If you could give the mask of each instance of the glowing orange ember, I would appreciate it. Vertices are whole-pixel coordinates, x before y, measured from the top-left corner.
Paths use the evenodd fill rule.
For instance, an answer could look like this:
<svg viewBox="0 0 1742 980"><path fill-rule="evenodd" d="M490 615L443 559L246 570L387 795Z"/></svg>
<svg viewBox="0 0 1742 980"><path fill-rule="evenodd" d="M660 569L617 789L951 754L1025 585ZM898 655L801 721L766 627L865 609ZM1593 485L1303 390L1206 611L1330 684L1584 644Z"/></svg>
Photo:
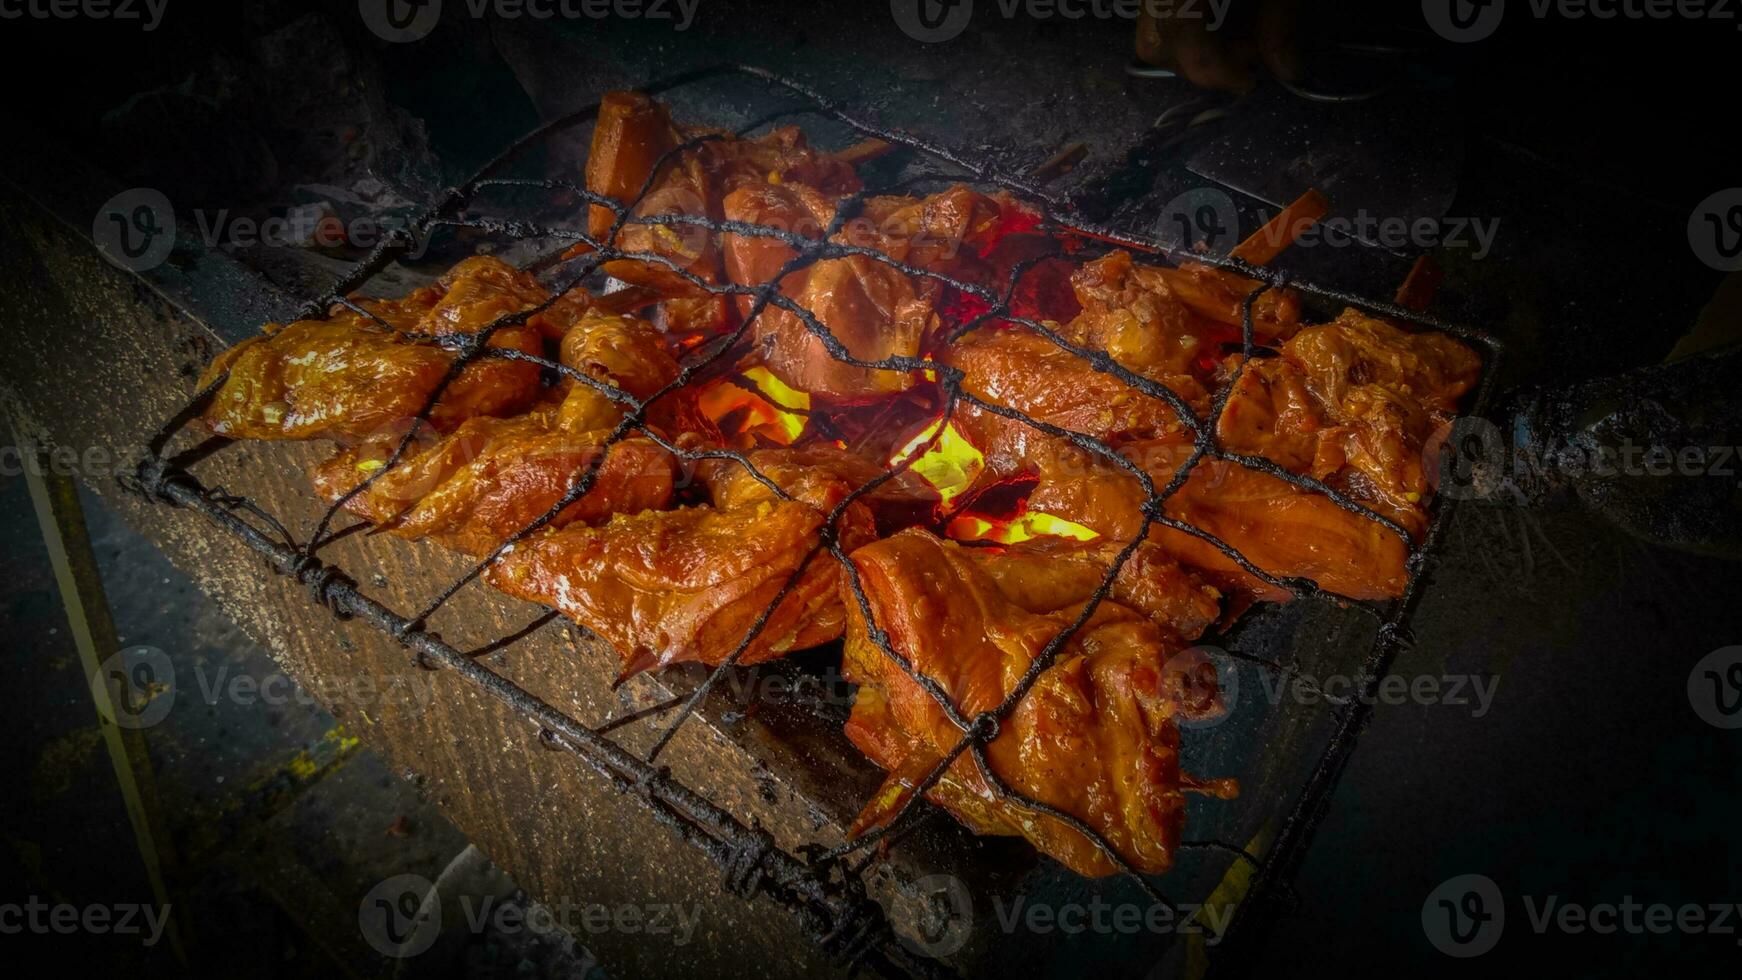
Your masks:
<svg viewBox="0 0 1742 980"><path fill-rule="evenodd" d="M1059 537L1080 541L1089 541L1100 537L1098 533L1084 526L1053 515L1037 512L1025 512L1010 520L989 519L972 515L963 515L952 519L946 529L946 536L958 541L1012 544L1043 536Z"/></svg>
<svg viewBox="0 0 1742 980"><path fill-rule="evenodd" d="M808 417L802 413L811 408L810 396L787 385L765 368L757 365L742 372L742 378L750 384L748 388L734 380L719 380L702 392L698 400L699 409L709 418L722 423L735 416L731 423L739 434L758 435L778 445L790 445L802 435L808 424Z"/></svg>
<svg viewBox="0 0 1742 980"><path fill-rule="evenodd" d="M972 485L984 469L984 455L951 423L945 426L940 418L925 428L891 458L890 465L895 467L913 457L909 471L918 475L938 492L942 505L947 505ZM935 434L937 438L921 455L914 456Z"/></svg>

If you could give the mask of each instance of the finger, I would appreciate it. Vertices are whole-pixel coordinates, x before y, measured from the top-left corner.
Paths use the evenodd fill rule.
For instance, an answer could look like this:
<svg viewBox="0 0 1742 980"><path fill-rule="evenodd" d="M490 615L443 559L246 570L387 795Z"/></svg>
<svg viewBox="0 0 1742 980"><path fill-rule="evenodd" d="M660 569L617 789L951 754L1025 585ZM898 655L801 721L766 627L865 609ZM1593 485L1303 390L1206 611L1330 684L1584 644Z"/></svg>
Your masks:
<svg viewBox="0 0 1742 980"><path fill-rule="evenodd" d="M1267 0L1258 15L1257 34L1259 55L1267 69L1275 76L1289 82L1300 82L1304 74L1304 64L1301 25L1307 0Z"/></svg>
<svg viewBox="0 0 1742 980"><path fill-rule="evenodd" d="M1172 25L1176 31L1174 50L1180 70L1188 80L1201 87L1235 93L1244 93L1257 85L1249 49L1230 43L1222 33L1210 30L1201 18L1183 22L1177 21Z"/></svg>

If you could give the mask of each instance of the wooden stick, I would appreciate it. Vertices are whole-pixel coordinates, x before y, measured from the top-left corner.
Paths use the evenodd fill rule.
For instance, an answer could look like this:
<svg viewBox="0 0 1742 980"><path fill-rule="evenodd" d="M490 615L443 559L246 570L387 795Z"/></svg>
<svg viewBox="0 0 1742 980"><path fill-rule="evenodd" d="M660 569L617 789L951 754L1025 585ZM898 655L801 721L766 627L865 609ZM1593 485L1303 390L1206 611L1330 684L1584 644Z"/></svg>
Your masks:
<svg viewBox="0 0 1742 980"><path fill-rule="evenodd" d="M870 138L833 154L836 158L855 167L879 158L894 150L897 145L881 139Z"/></svg>
<svg viewBox="0 0 1742 980"><path fill-rule="evenodd" d="M1052 181L1074 169L1087 155L1088 151L1087 143L1074 142L1069 144L1033 170L1030 174L1031 179L1044 183Z"/></svg>
<svg viewBox="0 0 1742 980"><path fill-rule="evenodd" d="M1416 261L1395 295L1394 300L1398 306L1421 312L1427 309L1445 276L1444 270L1427 255L1421 255Z"/></svg>
<svg viewBox="0 0 1742 980"><path fill-rule="evenodd" d="M1304 231L1323 217L1330 209L1330 201L1316 189L1310 189L1230 252L1230 256L1259 266L1266 265L1292 245Z"/></svg>
<svg viewBox="0 0 1742 980"><path fill-rule="evenodd" d="M661 296L657 291L640 286L630 286L608 293L594 297L589 305L591 309L608 314L621 314L630 313L660 300Z"/></svg>

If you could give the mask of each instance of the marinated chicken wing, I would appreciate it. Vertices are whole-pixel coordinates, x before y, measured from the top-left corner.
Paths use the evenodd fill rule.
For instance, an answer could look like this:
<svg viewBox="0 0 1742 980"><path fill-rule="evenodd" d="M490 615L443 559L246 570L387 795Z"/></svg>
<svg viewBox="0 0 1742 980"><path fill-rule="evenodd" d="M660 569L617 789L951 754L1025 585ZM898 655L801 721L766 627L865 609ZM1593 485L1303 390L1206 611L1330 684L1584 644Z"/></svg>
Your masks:
<svg viewBox="0 0 1742 980"><path fill-rule="evenodd" d="M550 510L598 458L611 431L625 414L624 406L598 389L570 379L564 397L512 418L470 418L451 434L410 451L400 464L383 471L403 433L388 433L337 453L313 471L317 492L333 502L362 487L346 501L346 508L378 525L378 530L408 538L428 538L470 554L485 554ZM676 378L678 367L652 325L627 316L582 315L562 338L561 359L565 365L642 400ZM588 492L557 515L548 526L559 527L577 521L591 523L615 513L633 513L669 505L674 486L675 460L650 439L630 438L615 443L601 465ZM681 405L682 399L670 399L655 408ZM666 412L656 416L667 421L682 413Z"/></svg>
<svg viewBox="0 0 1742 980"><path fill-rule="evenodd" d="M559 359L563 365L614 387L640 401L645 401L675 381L681 369L671 351L666 337L649 322L631 317L593 314L581 318L561 339ZM620 421L629 406L605 392L571 379L564 379L567 395L562 404L562 425L571 431L611 428ZM665 393L649 410L648 420L672 436L702 427L695 415L695 394L685 388Z"/></svg>
<svg viewBox="0 0 1742 980"><path fill-rule="evenodd" d="M598 527L569 527L523 541L487 572L488 582L513 596L550 605L612 642L621 659L624 676L686 660L719 665L735 650L789 582L793 584L738 661L750 665L840 637L845 620L837 585L839 567L827 553L815 552L827 513L856 486L818 466L771 464L767 474L795 500L779 499L762 484L722 473L713 475L715 505L617 516ZM844 513L839 534L843 547L855 547L872 536L869 514L859 504Z"/></svg>
<svg viewBox="0 0 1742 980"><path fill-rule="evenodd" d="M1218 439L1231 451L1267 457L1291 471L1309 475L1335 486L1418 535L1425 529L1429 493L1427 440L1454 415L1459 400L1474 386L1481 367L1477 355L1454 339L1438 333L1411 333L1351 310L1331 323L1304 328L1281 346L1281 357L1251 360L1245 367L1217 424ZM1237 358L1228 362L1230 372L1240 363Z"/></svg>
<svg viewBox="0 0 1742 980"><path fill-rule="evenodd" d="M1218 713L1213 669L1197 658L1178 658L1150 620L1105 601L1000 726L985 752L993 775L1012 789L1080 820L1139 872L1158 873L1170 867L1184 820L1184 782L1180 771L1177 720ZM996 708L1051 639L1076 617L1075 607L1051 614L1032 614L1005 595L984 568L998 559L971 559L959 547L912 529L852 553L876 624L915 672L931 679L966 719ZM860 684L847 730L850 740L890 774L853 829L862 832L893 820L930 770L951 752L963 735L931 695L871 641L856 602L851 600L845 667L848 678ZM977 833L1018 835L1080 874L1105 876L1119 869L1090 839L1063 821L1000 796L964 752L927 795Z"/></svg>
<svg viewBox="0 0 1742 980"><path fill-rule="evenodd" d="M432 342L408 334L443 335L477 333L504 316L527 311L546 301L549 294L527 274L491 257L474 257L457 264L435 285L419 289L401 300L364 300L359 303L372 317L339 305L326 319L267 326L263 335L234 346L215 359L200 379L202 387L229 373L202 417L214 433L234 438L363 440L404 425L418 414L446 376L456 355ZM486 356L467 365L447 386L428 419L438 431L449 431L471 417L511 415L530 407L538 392L538 366ZM565 298L521 325L506 326L493 333L488 346L542 355L544 335L559 336L586 306L584 296Z"/></svg>

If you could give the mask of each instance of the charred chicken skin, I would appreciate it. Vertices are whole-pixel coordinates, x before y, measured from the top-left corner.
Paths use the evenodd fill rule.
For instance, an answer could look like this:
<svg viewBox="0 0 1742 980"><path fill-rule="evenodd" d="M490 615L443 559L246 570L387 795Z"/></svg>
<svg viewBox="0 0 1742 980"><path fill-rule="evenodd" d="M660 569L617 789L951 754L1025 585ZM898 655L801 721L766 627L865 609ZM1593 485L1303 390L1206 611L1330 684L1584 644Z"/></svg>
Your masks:
<svg viewBox="0 0 1742 980"><path fill-rule="evenodd" d="M1152 621L1112 602L1103 602L999 727L984 752L993 776L1014 791L1080 820L1133 868L1155 874L1169 868L1183 826L1185 782L1180 774L1178 720L1219 713L1213 673L1191 657L1170 665L1175 650ZM1050 640L1077 616L1076 605L1048 613L1031 612L1001 590L995 559L972 559L962 548L916 528L859 548L851 557L867 595L871 617L912 671L935 680L961 718L970 720L999 706ZM938 702L871 639L856 600L849 599L850 622L844 662L848 679L861 684L847 728L849 739L890 774L854 826L861 833L893 819L930 771L951 753L964 735ZM1093 841L1068 823L1006 797L982 774L971 754L957 756L927 795L978 833L1023 836L1068 867L1086 876L1112 874L1119 868Z"/></svg>

